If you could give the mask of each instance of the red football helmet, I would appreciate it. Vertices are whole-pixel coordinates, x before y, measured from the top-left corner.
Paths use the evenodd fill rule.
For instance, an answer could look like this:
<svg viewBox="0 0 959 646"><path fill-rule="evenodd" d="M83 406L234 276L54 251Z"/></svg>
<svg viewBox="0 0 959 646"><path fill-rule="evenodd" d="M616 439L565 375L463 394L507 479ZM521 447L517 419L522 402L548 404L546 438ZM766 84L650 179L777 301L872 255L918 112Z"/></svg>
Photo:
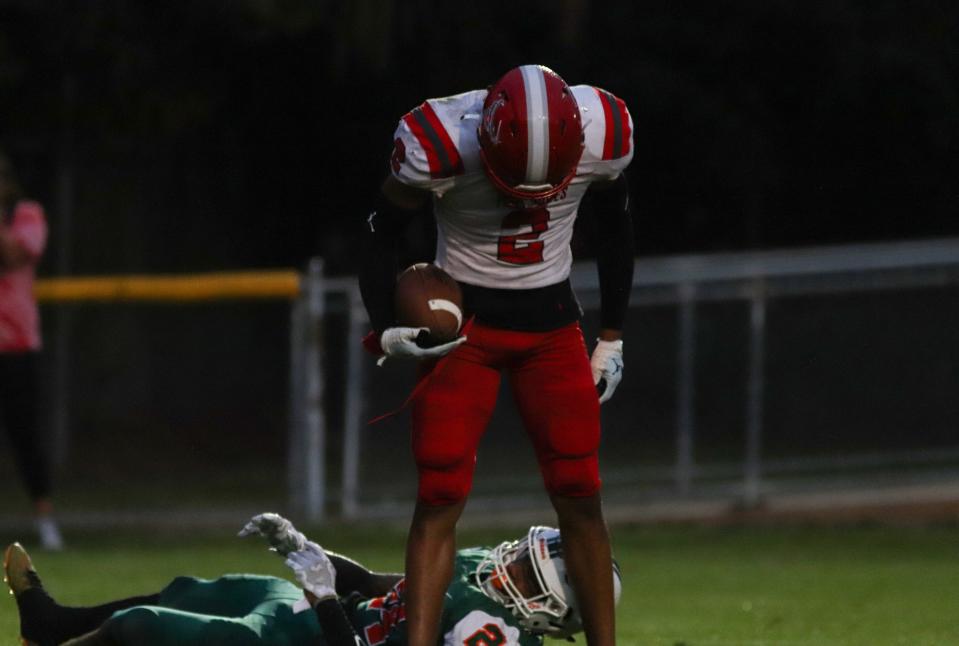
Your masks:
<svg viewBox="0 0 959 646"><path fill-rule="evenodd" d="M584 146L583 128L578 104L566 82L551 70L539 65L525 65L509 71L491 87L484 102L483 113L478 132L481 156L487 176L499 190L515 198L534 200L549 200L567 187L574 177Z"/></svg>

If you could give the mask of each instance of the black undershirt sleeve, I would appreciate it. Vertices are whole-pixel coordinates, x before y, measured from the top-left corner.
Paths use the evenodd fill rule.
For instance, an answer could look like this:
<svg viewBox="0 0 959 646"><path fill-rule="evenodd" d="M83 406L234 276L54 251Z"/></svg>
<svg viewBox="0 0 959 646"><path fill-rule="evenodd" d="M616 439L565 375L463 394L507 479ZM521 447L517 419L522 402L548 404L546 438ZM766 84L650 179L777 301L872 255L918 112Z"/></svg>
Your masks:
<svg viewBox="0 0 959 646"><path fill-rule="evenodd" d="M601 298L600 326L605 329L622 330L624 323L632 287L634 264L634 236L628 183L625 175L621 174L611 187L603 189L591 189L587 195L591 202L594 221L591 225L594 248L596 252Z"/></svg>
<svg viewBox="0 0 959 646"><path fill-rule="evenodd" d="M376 204L364 223L361 241L362 254L359 276L359 282L362 298L373 328L377 334L394 325L395 319L393 300L396 276L399 269L399 244L408 224L422 210L412 211L404 210L394 205L378 192Z"/></svg>

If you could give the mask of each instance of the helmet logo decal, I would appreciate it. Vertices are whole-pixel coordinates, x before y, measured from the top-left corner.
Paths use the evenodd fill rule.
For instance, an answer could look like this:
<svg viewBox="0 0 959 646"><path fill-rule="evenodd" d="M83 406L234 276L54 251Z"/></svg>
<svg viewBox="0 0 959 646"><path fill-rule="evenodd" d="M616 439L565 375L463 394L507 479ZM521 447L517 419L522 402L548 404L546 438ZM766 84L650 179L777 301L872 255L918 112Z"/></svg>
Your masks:
<svg viewBox="0 0 959 646"><path fill-rule="evenodd" d="M537 65L527 65L520 68L522 74L526 99L528 149L526 172L526 182L530 184L541 184L546 181L549 163L549 111L547 97L546 81L541 67Z"/></svg>
<svg viewBox="0 0 959 646"><path fill-rule="evenodd" d="M505 103L504 97L497 97L485 110L483 116L483 127L489 136L490 142L494 145L500 144L500 129L502 125L501 121L495 123L495 129L494 126L495 114Z"/></svg>

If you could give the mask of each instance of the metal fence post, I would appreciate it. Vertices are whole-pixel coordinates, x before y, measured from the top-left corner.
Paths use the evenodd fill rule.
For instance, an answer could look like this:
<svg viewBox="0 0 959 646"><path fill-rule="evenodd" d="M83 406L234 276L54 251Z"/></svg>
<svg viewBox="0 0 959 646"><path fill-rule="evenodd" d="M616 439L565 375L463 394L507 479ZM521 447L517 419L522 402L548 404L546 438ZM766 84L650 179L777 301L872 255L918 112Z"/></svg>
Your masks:
<svg viewBox="0 0 959 646"><path fill-rule="evenodd" d="M75 215L77 174L75 149L76 113L78 83L75 75L68 71L62 79L61 92L62 101L61 108L62 126L57 164L56 184L57 226L57 244L56 273L60 276L69 276L72 271L73 234ZM73 313L71 306L63 304L57 308L54 332L54 345L52 391L51 440L53 465L58 468L64 465L70 452L71 436L71 382Z"/></svg>
<svg viewBox="0 0 959 646"><path fill-rule="evenodd" d="M761 469L762 427L764 389L766 306L765 282L762 278L758 278L753 282L750 303L750 326L749 361L746 420L746 444L745 448L743 505L748 508L757 506L761 501Z"/></svg>
<svg viewBox="0 0 959 646"><path fill-rule="evenodd" d="M364 333L367 319L358 288L354 286L347 291L348 303L348 340L343 442L341 508L344 518L356 518L359 513L359 463L362 422L361 417L364 410L364 400L362 350L360 340Z"/></svg>
<svg viewBox="0 0 959 646"><path fill-rule="evenodd" d="M306 308L304 287L302 282L300 295L292 302L290 314L289 417L287 464L288 504L290 512L300 515L305 513L304 487L305 479L305 465L302 459L304 442L304 395L305 387L304 380L305 334L306 322L305 318Z"/></svg>
<svg viewBox="0 0 959 646"><path fill-rule="evenodd" d="M684 283L679 286L679 324L677 390L677 455L675 479L678 491L683 494L689 493L693 476L694 462L694 425L695 361L696 327L696 283Z"/></svg>
<svg viewBox="0 0 959 646"><path fill-rule="evenodd" d="M301 289L299 301L294 305L291 332L291 432L288 457L290 501L294 509L301 511L308 522L317 522L323 519L326 496L325 432L323 366L323 320L325 308L325 295L322 258L315 258L310 261Z"/></svg>

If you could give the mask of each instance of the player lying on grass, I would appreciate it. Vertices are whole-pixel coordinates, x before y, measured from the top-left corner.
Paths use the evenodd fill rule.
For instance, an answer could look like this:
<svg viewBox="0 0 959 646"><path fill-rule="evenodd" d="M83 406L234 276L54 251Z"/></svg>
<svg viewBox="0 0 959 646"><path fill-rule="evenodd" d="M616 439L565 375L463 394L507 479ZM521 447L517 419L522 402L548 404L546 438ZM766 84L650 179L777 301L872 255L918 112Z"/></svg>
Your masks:
<svg viewBox="0 0 959 646"><path fill-rule="evenodd" d="M60 606L44 588L25 550L16 543L7 548L4 560L5 579L17 601L23 644L84 646L103 645L217 645L272 644L287 646L406 645L406 631L403 575L373 572L344 556L329 552L309 540L286 519L271 513L254 516L239 533L264 535L272 549L284 557L302 589L281 578L244 574L228 575L212 580L178 576L159 593L119 600L93 607ZM442 643L447 645L486 646L541 644L543 636L567 637L581 630L580 618L567 580L560 533L550 527L532 527L525 537L490 548L463 549L457 553L455 575L447 591L442 616ZM618 569L614 567L614 585L618 599L620 587Z"/></svg>

